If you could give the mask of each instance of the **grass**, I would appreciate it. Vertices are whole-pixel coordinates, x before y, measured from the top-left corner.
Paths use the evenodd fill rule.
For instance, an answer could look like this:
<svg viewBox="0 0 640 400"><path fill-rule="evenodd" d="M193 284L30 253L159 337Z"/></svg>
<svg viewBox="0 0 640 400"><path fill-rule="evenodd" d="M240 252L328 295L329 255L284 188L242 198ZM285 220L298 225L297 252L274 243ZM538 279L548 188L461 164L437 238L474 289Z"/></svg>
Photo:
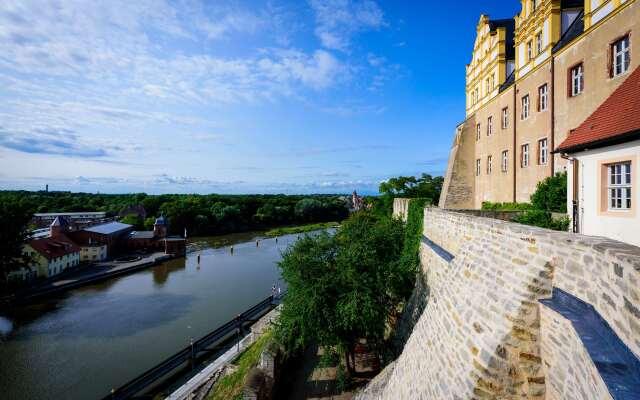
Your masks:
<svg viewBox="0 0 640 400"><path fill-rule="evenodd" d="M325 222L323 223L318 223L303 225L287 227L276 228L266 232L266 236L273 237L290 234L304 233L324 229L331 228L339 226L339 223L335 222Z"/></svg>
<svg viewBox="0 0 640 400"><path fill-rule="evenodd" d="M223 377L220 381L215 384L207 399L210 400L231 400L242 399L242 391L245 380L249 370L258 364L261 354L271 339L273 335L271 330L264 333L258 340L243 351L233 364L237 366L237 370L230 374Z"/></svg>

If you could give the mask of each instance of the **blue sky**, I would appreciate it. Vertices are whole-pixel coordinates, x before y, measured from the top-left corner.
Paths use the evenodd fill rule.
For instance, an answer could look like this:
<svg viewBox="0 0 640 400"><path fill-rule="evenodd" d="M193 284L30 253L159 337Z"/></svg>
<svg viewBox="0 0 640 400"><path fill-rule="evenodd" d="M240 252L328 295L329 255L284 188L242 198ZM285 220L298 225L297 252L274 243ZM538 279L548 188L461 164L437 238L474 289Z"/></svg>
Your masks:
<svg viewBox="0 0 640 400"><path fill-rule="evenodd" d="M487 13L496 18L511 18L519 9L519 0L444 2L328 0L269 1L128 0L82 1L4 0L0 4L0 189L42 189L47 182L52 190L167 193L299 193L376 192L380 181L396 175L443 174L455 126L464 119L464 66L470 59L479 14Z"/></svg>

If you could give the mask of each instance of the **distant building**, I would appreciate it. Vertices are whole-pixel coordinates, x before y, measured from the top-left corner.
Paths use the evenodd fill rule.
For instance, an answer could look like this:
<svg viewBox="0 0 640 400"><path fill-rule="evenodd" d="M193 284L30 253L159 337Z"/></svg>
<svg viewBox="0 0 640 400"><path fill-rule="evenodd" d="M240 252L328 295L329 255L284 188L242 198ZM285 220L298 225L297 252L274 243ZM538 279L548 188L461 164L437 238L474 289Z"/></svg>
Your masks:
<svg viewBox="0 0 640 400"><path fill-rule="evenodd" d="M33 224L40 228L48 227L56 218L61 217L65 218L70 226L74 226L75 228L79 228L100 222L107 218L107 212L90 212L86 211L84 212L70 212L48 213L34 213L32 220Z"/></svg>
<svg viewBox="0 0 640 400"><path fill-rule="evenodd" d="M92 243L98 243L106 245L107 257L111 257L127 249L127 241L129 234L133 229L132 225L120 223L121 222L108 222L108 223L92 226L76 232L73 237L80 242L89 244Z"/></svg>
<svg viewBox="0 0 640 400"><path fill-rule="evenodd" d="M163 251L168 254L184 254L186 247L186 239L180 236L169 236L169 221L162 215L155 221L153 231L134 231L130 233L127 242L129 249L133 250L156 251Z"/></svg>
<svg viewBox="0 0 640 400"><path fill-rule="evenodd" d="M46 278L54 276L80 264L80 247L76 245L73 241L66 236L66 224L64 218L56 218L50 228L50 237L29 240L25 245L25 251L33 260L31 271L24 271L28 274L33 274L34 270L37 277L41 277Z"/></svg>
<svg viewBox="0 0 640 400"><path fill-rule="evenodd" d="M638 172L638 164L640 160L640 67L637 67L600 107L585 120L580 126L570 132L568 136L555 151L569 159L567 208L570 212L575 232L591 235L611 237L617 240L640 246L640 238L637 234L640 223L637 204L640 193L640 176Z"/></svg>
<svg viewBox="0 0 640 400"><path fill-rule="evenodd" d="M141 205L133 205L123 208L119 214L119 218L123 218L127 216L136 216L141 218L144 220L147 216L145 208Z"/></svg>

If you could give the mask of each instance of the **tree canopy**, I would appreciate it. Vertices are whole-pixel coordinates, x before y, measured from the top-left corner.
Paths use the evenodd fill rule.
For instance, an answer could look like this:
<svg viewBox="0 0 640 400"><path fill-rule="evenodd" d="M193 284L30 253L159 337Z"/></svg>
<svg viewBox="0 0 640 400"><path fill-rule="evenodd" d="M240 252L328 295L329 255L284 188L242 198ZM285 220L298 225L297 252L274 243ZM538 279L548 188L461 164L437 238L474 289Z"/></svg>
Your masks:
<svg viewBox="0 0 640 400"><path fill-rule="evenodd" d="M287 282L288 291L283 304L278 331L279 338L289 351L299 350L314 341L328 350L333 350L344 354L347 368L351 371L353 349L359 339L366 338L369 344L378 345L383 341L387 320L407 292L405 287L411 280L415 271L407 271L400 261L404 238L404 230L401 222L386 218L381 219L368 212L358 212L344 222L334 237L326 233L301 238L284 253L280 265L283 279Z"/></svg>
<svg viewBox="0 0 640 400"><path fill-rule="evenodd" d="M16 198L11 199L7 198L0 202L0 285L5 283L9 273L29 265L30 258L23 251L24 242L28 237L27 225L31 217L30 210Z"/></svg>

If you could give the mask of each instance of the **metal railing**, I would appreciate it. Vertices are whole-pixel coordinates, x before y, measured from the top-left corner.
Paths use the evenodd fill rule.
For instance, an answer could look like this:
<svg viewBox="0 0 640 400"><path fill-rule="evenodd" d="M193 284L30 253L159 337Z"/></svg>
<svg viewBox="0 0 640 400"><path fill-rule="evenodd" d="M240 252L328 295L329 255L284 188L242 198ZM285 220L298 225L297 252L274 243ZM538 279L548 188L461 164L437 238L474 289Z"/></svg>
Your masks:
<svg viewBox="0 0 640 400"><path fill-rule="evenodd" d="M207 349L217 344L230 337L232 333L237 333L238 337L242 336L246 324L255 322L256 318L264 313L266 309L268 312L275 307L274 296L269 296L233 319L206 335L157 365L117 389L114 389L111 394L104 397L104 400L115 400L128 399L148 388L173 371L182 366L187 362L191 363L192 369L195 365L198 358L198 354L208 351Z"/></svg>

